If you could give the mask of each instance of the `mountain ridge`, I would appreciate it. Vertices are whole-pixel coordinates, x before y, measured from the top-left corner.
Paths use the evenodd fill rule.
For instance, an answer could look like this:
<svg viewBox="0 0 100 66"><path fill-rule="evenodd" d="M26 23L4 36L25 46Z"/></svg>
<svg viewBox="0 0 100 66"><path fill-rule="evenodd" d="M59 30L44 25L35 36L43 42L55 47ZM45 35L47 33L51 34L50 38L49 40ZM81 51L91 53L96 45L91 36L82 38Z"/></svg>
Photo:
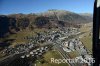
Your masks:
<svg viewBox="0 0 100 66"><path fill-rule="evenodd" d="M36 28L47 28L45 29L55 28L70 27L79 27L78 23L79 24L83 24L87 23L92 22L92 18L88 16L85 16L74 13L69 11L61 10L50 10L42 13L36 14L35 13L29 14L21 14L23 13L18 14L2 15L0 15L0 32L1 30L0 35L0 37L2 37L6 34L11 33L16 33L16 32L21 30L22 31L24 29L30 29L32 30Z"/></svg>

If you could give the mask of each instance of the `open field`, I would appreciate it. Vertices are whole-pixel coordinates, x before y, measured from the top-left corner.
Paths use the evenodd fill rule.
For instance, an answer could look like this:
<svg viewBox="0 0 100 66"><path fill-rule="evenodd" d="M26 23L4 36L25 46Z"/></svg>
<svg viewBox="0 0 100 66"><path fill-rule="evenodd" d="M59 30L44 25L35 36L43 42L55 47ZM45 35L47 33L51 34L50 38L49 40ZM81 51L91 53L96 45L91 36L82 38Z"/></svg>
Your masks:
<svg viewBox="0 0 100 66"><path fill-rule="evenodd" d="M88 24L84 24L80 29L81 32L86 32L92 29L92 25L94 24L90 23L86 23Z"/></svg>
<svg viewBox="0 0 100 66"><path fill-rule="evenodd" d="M13 39L15 40L11 43L12 45L13 46L17 44L24 44L28 42L28 40L27 39L23 39L28 36L32 37L33 36L37 34L35 33L43 32L47 30L43 28L41 29L37 29L39 28L32 30L26 30L20 31L15 34L12 34L5 38L0 38L1 43L3 40Z"/></svg>
<svg viewBox="0 0 100 66"><path fill-rule="evenodd" d="M62 58L58 51L49 51L45 54L44 55L43 57L45 57L41 60L36 61L36 66L68 66L68 64L66 63L56 64L58 63L51 63L51 58L58 59L62 59ZM44 63L41 63L41 61L44 61Z"/></svg>
<svg viewBox="0 0 100 66"><path fill-rule="evenodd" d="M85 32L85 35L84 33L80 39L83 43L86 48L92 53L92 32L91 34L92 30L92 25L94 24L90 23L88 23L84 25L83 26L80 30L81 32Z"/></svg>
<svg viewBox="0 0 100 66"><path fill-rule="evenodd" d="M86 32L88 33L84 34L83 38L80 39L83 43L86 48L91 52L92 52L92 35L91 37L90 32Z"/></svg>
<svg viewBox="0 0 100 66"><path fill-rule="evenodd" d="M79 56L78 51L74 50L76 51L73 51L68 53L70 56L70 58L74 58L78 56Z"/></svg>

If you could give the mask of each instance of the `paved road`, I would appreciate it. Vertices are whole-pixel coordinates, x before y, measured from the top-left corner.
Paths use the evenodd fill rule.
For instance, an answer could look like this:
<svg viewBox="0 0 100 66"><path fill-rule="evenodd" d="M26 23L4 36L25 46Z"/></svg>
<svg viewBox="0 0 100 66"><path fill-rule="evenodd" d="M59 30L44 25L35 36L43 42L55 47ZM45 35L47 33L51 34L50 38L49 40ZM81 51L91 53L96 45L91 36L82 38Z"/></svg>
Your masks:
<svg viewBox="0 0 100 66"><path fill-rule="evenodd" d="M56 43L54 47L56 48L54 49L57 49L60 53L62 55L63 59L71 59L69 55L64 51L62 47L59 46L62 44ZM78 66L74 63L69 63L68 62L69 66Z"/></svg>
<svg viewBox="0 0 100 66"><path fill-rule="evenodd" d="M57 42L53 42L55 43L54 48L58 50L64 59L70 59L72 58L68 55L69 54L65 52L61 46L60 48L61 44L62 43L60 43L56 41ZM68 62L69 66L82 66L82 64L73 63L69 63ZM67 39L70 40L74 38L79 38L77 37L81 35L85 33L81 33L77 35L76 34L73 38Z"/></svg>
<svg viewBox="0 0 100 66"><path fill-rule="evenodd" d="M23 55L25 52L24 52L17 54L13 54L6 57L2 59L0 59L0 66L3 66L7 63L11 62L17 58ZM71 57L59 46L62 44L55 42L55 46L54 47L60 52L64 59L69 59ZM70 66L80 66L82 65L78 65L70 63L69 62ZM76 36L74 36L73 38L69 38L72 39L78 36L77 34ZM79 35L81 35L80 33ZM83 33L82 32L82 34L83 34Z"/></svg>

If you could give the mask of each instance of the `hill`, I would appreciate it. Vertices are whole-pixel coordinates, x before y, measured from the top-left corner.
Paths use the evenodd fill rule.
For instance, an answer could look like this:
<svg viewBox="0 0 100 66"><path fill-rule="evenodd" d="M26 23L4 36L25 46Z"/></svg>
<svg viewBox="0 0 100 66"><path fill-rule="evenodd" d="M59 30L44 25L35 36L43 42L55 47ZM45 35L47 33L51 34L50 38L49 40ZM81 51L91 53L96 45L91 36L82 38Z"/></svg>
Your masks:
<svg viewBox="0 0 100 66"><path fill-rule="evenodd" d="M36 14L35 13L27 14L20 14L22 13L18 14L2 15L0 15L0 37L4 37L10 34L17 33L18 31L29 30L33 30L37 28L44 28L48 29L55 28L72 27L81 27L77 24L82 24L92 22L92 17L78 14L68 11L62 10L56 10L52 9L54 10L49 10L45 12Z"/></svg>
<svg viewBox="0 0 100 66"><path fill-rule="evenodd" d="M63 10L59 10L53 9L54 10L49 10L45 12L41 13L40 14L40 15L47 16L51 18L55 18L53 19L57 18L61 21L63 21L71 23L76 23L74 24L79 23L87 23L92 22L93 16L92 18L92 14L87 13L89 14L85 13L78 14L73 12Z"/></svg>

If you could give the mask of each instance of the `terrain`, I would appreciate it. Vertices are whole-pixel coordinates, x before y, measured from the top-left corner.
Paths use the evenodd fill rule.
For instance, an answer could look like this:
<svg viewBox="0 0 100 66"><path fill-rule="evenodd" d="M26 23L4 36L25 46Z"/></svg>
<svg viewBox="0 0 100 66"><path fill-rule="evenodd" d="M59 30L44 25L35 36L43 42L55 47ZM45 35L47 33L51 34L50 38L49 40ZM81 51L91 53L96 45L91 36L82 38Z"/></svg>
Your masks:
<svg viewBox="0 0 100 66"><path fill-rule="evenodd" d="M64 63L58 64L54 63L50 63L50 59L52 58L59 59L66 59L71 58L69 59L79 58L79 60L81 59L80 57L84 58L83 59L91 56L92 54L92 17L93 19L92 14L82 13L83 14L78 14L73 12L62 10L57 10L53 9L45 12L40 13L22 14L23 13L18 14L0 15L0 53L0 64L4 64L4 66L12 66L16 65L16 63L22 66L53 66L83 66L83 64L71 63ZM27 64L23 64L24 61ZM91 65L90 63L86 63L89 65L89 64ZM9 60L10 58L10 62ZM20 62L21 61L23 62ZM10 64L11 63L13 64Z"/></svg>
<svg viewBox="0 0 100 66"><path fill-rule="evenodd" d="M30 30L30 31L35 29L38 28L47 28L45 29L56 28L67 27L71 26L76 27L80 27L80 23L81 24L92 22L92 17L91 15L87 16L87 14L77 14L69 11L61 10L57 10L51 9L53 10L49 10L45 12L36 14L35 13L27 14L20 14L22 13L18 14L2 15L0 15L0 32L1 30L0 35L0 37L4 37L10 35L8 34L13 34L19 32L17 31L29 30Z"/></svg>

